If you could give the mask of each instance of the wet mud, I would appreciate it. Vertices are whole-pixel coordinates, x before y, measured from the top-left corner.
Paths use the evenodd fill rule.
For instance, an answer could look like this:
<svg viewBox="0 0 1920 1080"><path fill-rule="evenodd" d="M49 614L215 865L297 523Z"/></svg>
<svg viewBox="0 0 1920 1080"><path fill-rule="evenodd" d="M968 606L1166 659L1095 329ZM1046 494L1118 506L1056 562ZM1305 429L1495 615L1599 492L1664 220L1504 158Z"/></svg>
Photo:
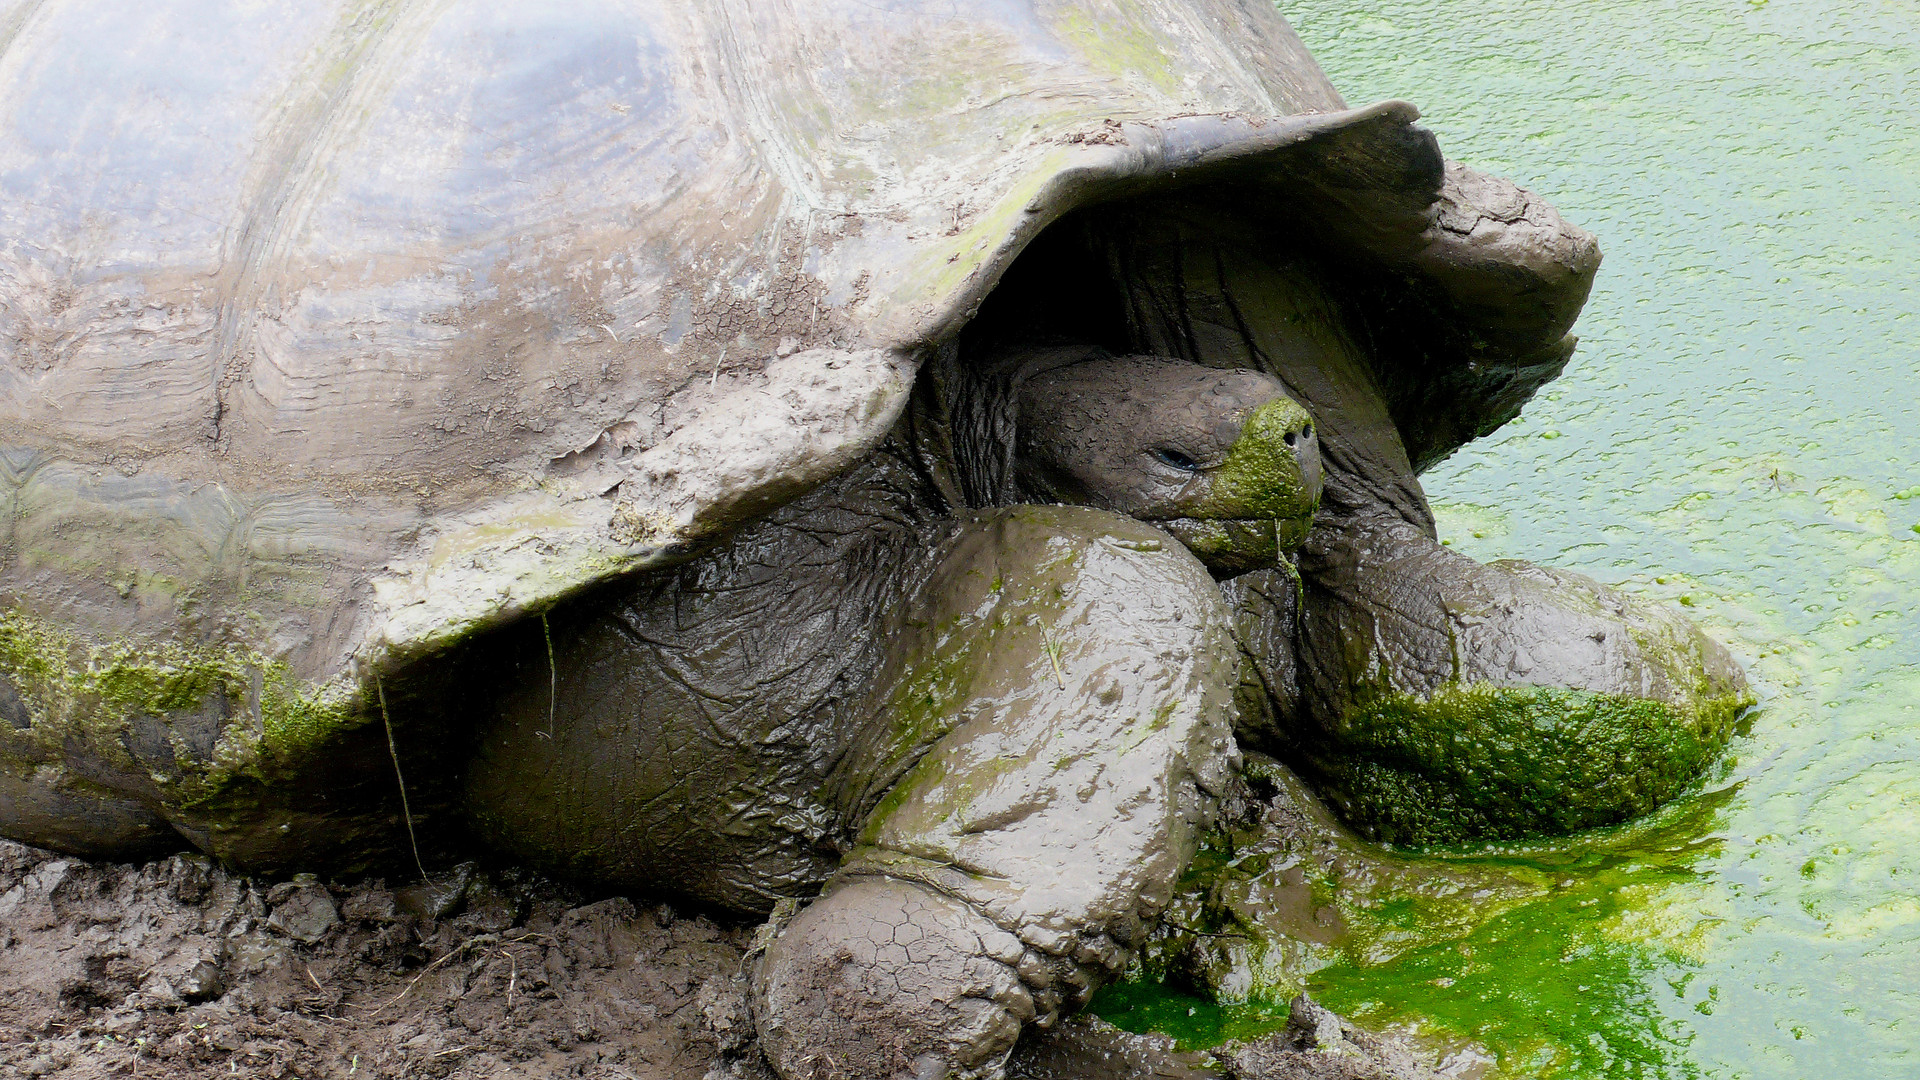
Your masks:
<svg viewBox="0 0 1920 1080"><path fill-rule="evenodd" d="M200 857L179 855L141 865L87 862L0 840L0 1075L68 1080L134 1076L167 1080L233 1075L313 1080L431 1078L618 1078L622 1080L772 1080L752 1036L743 972L755 929L661 904L587 895L542 878L461 867L419 883L369 879L342 885L303 877L277 882L229 874ZM1086 1015L1024 1040L1009 1067L1009 1080L1395 1080L1432 1076L1407 1045L1358 1029L1308 1002L1285 1032L1207 1053L1180 1052L1169 1037L1132 1035Z"/></svg>
<svg viewBox="0 0 1920 1080"><path fill-rule="evenodd" d="M724 1047L742 1047L747 1022L735 981L750 931L662 906L586 897L541 880L502 881L468 869L407 888L372 879L343 887L306 880L267 882L230 875L197 858L178 856L140 866L86 863L11 843L0 843L0 1075L70 1078L138 1076L168 1080L232 1074L266 1078L590 1077L698 1080Z"/></svg>

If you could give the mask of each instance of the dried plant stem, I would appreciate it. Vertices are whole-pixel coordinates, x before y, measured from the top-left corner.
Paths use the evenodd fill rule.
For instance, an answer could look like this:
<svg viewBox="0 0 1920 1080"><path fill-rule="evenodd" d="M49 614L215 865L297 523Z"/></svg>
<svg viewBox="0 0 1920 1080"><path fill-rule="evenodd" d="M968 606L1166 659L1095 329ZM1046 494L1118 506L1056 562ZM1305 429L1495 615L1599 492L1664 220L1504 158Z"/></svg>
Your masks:
<svg viewBox="0 0 1920 1080"><path fill-rule="evenodd" d="M376 672L375 677L376 689L390 752L395 771L400 794L404 819L414 859L423 883L428 879L418 845L407 792L397 750L397 746L381 679Z"/></svg>
<svg viewBox="0 0 1920 1080"><path fill-rule="evenodd" d="M549 740L553 739L555 716L557 709L557 670L547 613L542 611L541 618L549 665L550 685L549 718L546 735Z"/></svg>

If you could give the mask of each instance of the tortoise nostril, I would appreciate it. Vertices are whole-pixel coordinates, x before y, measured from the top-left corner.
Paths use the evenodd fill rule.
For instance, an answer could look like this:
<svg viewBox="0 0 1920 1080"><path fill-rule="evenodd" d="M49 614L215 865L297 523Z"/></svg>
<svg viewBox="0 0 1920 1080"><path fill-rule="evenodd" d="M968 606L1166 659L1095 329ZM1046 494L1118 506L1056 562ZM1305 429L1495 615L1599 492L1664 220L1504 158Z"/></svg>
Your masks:
<svg viewBox="0 0 1920 1080"><path fill-rule="evenodd" d="M1310 423L1303 426L1301 433L1302 437L1312 437L1314 433L1313 427Z"/></svg>
<svg viewBox="0 0 1920 1080"><path fill-rule="evenodd" d="M1289 447L1294 446L1297 440L1297 434L1294 432L1287 432L1284 436L1284 441Z"/></svg>

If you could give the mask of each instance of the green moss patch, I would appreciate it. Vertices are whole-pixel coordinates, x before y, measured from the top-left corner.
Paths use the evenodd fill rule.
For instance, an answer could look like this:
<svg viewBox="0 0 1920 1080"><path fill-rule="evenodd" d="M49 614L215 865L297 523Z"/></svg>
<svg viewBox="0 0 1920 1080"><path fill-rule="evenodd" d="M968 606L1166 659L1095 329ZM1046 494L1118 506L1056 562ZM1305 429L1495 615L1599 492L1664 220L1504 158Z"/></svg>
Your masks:
<svg viewBox="0 0 1920 1080"><path fill-rule="evenodd" d="M0 675L13 684L30 725L12 732L0 750L0 765L18 768L82 755L108 771L152 778L158 754L178 772L155 780L169 785L164 801L184 806L213 796L240 776L265 782L305 761L339 735L367 722L364 713L349 696L308 686L281 663L241 650L167 643L127 642L85 646L63 631L17 611L0 614ZM137 759L129 746L129 731L140 721L166 745L147 739L152 751ZM191 717L208 742L196 748L182 731Z"/></svg>
<svg viewBox="0 0 1920 1080"><path fill-rule="evenodd" d="M1723 749L1738 718L1754 701L1744 694L1702 696L1690 705L1551 687L1479 685L1450 684L1427 698L1401 694L1382 696L1353 709L1330 741L1309 749L1306 757L1327 798L1350 823L1373 837L1393 843L1423 845L1554 835L1614 823L1649 811L1675 795Z"/></svg>
<svg viewBox="0 0 1920 1080"><path fill-rule="evenodd" d="M1509 860L1414 857L1362 841L1343 828L1297 776L1276 762L1250 751L1243 775L1249 785L1243 809L1215 825L1174 890L1165 918L1145 940L1126 984L1102 992L1091 1005L1099 1015L1129 1030L1164 1030L1194 1050L1283 1027L1288 1000L1301 991L1318 992L1317 974L1334 965L1383 963L1425 940L1465 934L1527 899L1551 890L1566 874Z"/></svg>
<svg viewBox="0 0 1920 1080"><path fill-rule="evenodd" d="M1310 423L1310 417L1299 404L1282 396L1266 404L1249 415L1242 432L1220 464L1209 471L1212 479L1208 497L1184 508L1191 517L1211 519L1266 519L1280 524L1280 546L1289 549L1305 537L1300 524L1310 520L1318 504L1317 493L1308 491L1289 438Z"/></svg>

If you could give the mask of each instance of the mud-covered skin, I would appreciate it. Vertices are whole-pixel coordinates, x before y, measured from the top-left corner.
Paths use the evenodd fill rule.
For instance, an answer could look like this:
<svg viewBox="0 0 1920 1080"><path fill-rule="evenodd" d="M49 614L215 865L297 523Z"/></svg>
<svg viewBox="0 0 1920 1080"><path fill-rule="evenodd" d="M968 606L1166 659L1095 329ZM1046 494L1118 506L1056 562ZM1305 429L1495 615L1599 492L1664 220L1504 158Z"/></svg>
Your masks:
<svg viewBox="0 0 1920 1080"><path fill-rule="evenodd" d="M1026 499L1100 506L1159 524L1223 576L1276 565L1282 553L1297 547L1311 526L1314 500L1307 495L1321 485L1320 466L1310 415L1290 398L1272 396L1278 384L1254 371L1222 372L1210 380L1141 380L1138 358L1085 361L1027 377L1019 391L1020 439L1017 484ZM1184 365L1164 359L1158 367L1171 373Z"/></svg>
<svg viewBox="0 0 1920 1080"><path fill-rule="evenodd" d="M1210 570L1163 530L1113 510L1309 517L1319 490L1307 417L1267 375L1082 352L1092 382L1130 375L1134 390L1218 413L1204 460L1166 486L1148 450L1190 433L1192 415L1136 410L1126 418L1140 453L1075 462L1063 443L1048 462L1079 477L1079 497L1104 507L1020 504L968 510L937 450L944 419L931 404L911 414L880 453L679 569L559 610L546 620L556 664L546 680L526 668L500 673L505 693L468 775L467 805L489 845L562 873L635 889L665 888L750 914L826 889L767 950L756 983L768 1053L782 1076L995 1076L1024 1022L1050 1023L1119 973L1168 898L1238 757L1231 726L1243 658ZM1033 413L1065 424L1098 398L1042 411L1030 396ZM1064 366L1048 388L1076 382Z"/></svg>
<svg viewBox="0 0 1920 1080"><path fill-rule="evenodd" d="M1249 711L1241 730L1313 776L1355 826L1375 837L1413 843L1547 834L1623 820L1670 798L1725 744L1735 716L1752 700L1741 672L1725 651L1677 613L1632 600L1581 576L1512 562L1484 566L1441 546L1397 420L1417 379L1381 347L1388 336L1360 305L1329 290L1339 273L1300 255L1255 249L1201 207L1105 233L1125 267L1133 338L1141 348L1206 364L1268 371L1313 414L1325 474L1324 498L1299 560L1302 588L1298 630L1290 642L1270 632L1248 646L1262 668L1295 675L1297 687L1272 679L1271 712ZM1524 360L1570 349L1560 307L1547 298L1531 320L1515 318L1503 355ZM1429 391L1445 400L1447 379L1427 377ZM1452 448L1443 443L1422 447L1430 462Z"/></svg>
<svg viewBox="0 0 1920 1080"><path fill-rule="evenodd" d="M897 703L964 687L968 699L953 724L883 796L833 882L769 949L758 979L767 1049L784 1076L805 1076L824 1047L862 1054L841 1076L929 1075L919 1058L946 1043L971 1049L945 1055L956 1076L992 1075L1025 1021L1050 1024L1120 972L1163 908L1235 760L1229 695L1237 658L1223 607L1201 565L1150 527L1091 510L1020 506L991 513L964 534L929 587L901 653L922 656L892 696ZM938 912L949 947L938 949L900 913ZM883 759L901 745L889 734Z"/></svg>
<svg viewBox="0 0 1920 1080"><path fill-rule="evenodd" d="M927 698L946 699L950 729L922 751L870 814L839 876L909 879L964 900L1016 934L1033 953L1026 967L1043 1015L1076 1007L1095 984L1118 974L1193 852L1209 799L1223 789L1239 757L1232 736L1231 694L1239 660L1225 608L1203 566L1149 525L1080 508L1025 506L979 513L955 543L913 611L899 654L917 658L891 679L895 711L916 711ZM886 756L913 748L889 739Z"/></svg>
<svg viewBox="0 0 1920 1080"><path fill-rule="evenodd" d="M513 856L580 878L683 893L732 910L764 916L780 898L805 896L833 871L862 808L837 797L833 769L874 711L872 679L885 662L886 614L930 574L946 507L898 444L891 444L850 473L746 529L734 541L675 570L641 579L615 596L562 607L547 619L556 667L549 680L542 626L527 627L512 654L523 660L501 680L509 695L495 707L503 719L484 731L469 774L467 800L484 841ZM864 789L865 774L843 787Z"/></svg>
<svg viewBox="0 0 1920 1080"><path fill-rule="evenodd" d="M1024 949L1017 939L959 900L900 883L869 879L843 884L809 907L766 949L753 990L762 1049L789 1080L841 1077L951 1076L958 1080L997 1075L1027 1021L1036 1018L1033 997L1016 972Z"/></svg>
<svg viewBox="0 0 1920 1080"><path fill-rule="evenodd" d="M781 560L822 535L821 522L773 524L661 592L629 594L617 610L555 625L561 693L550 715L545 692L514 697L472 771L470 798L488 841L530 862L636 889L671 888L729 908L764 914L778 898L808 896L838 867L838 880L795 923L802 937L770 951L762 984L769 1052L784 1075L801 1078L812 1053L903 1053L887 1070L846 1075L894 1075L929 1045L965 1047L941 1060L990 1075L1025 1021L1070 1012L1100 983L1117 975L1193 852L1209 800L1235 763L1230 704L1239 660L1224 606L1205 567L1152 526L1088 508L1020 506L962 514L939 526L931 567L911 558L863 597L823 598L836 624L796 638L768 609L805 598L761 579L714 589L712 577L748 564L777 566L791 583L821 571L823 563ZM932 904L1019 943L997 969L970 950L893 954L853 933L893 934L886 912ZM981 1017L979 1002L947 1015L927 1003L1000 969L1018 990L999 1019ZM826 567L881 556L885 541L822 550ZM693 619L683 654L668 635L676 616ZM758 678L729 693L716 676L757 670ZM696 663L707 680L697 691L680 683ZM862 994L896 980L921 991ZM894 1032L898 1047L870 1033Z"/></svg>
<svg viewBox="0 0 1920 1080"><path fill-rule="evenodd" d="M955 477L928 445L942 418L932 404L911 414L894 438L860 465L681 567L557 610L502 652L521 661L502 675L501 720L482 734L467 799L488 842L558 872L619 884L670 888L734 910L764 914L781 898L808 895L831 873L882 797L986 692L967 668L968 647L991 651L1039 693L1071 682L1074 640L1124 645L1114 656L1081 661L1096 671L1123 661L1133 676L1103 691L1125 696L1177 677L1153 669L1176 654L1146 651L1126 612L1076 609L1112 592L1192 624L1219 594L1185 578L1175 589L1199 592L1173 601L1105 561L1114 545L1151 565L1192 559L1163 532L1114 513L1164 506L1140 474L1165 467L1149 456L1082 467L1082 497L1108 509L1019 507L974 511L961 504ZM1095 358L1100 379L1131 367L1136 392L1212 403L1229 431L1272 409L1306 422L1273 378L1145 358ZM1273 474L1281 494L1254 492L1243 499L1202 487L1210 506L1241 520L1262 513L1309 515L1318 493L1313 437L1296 429L1292 445L1261 430L1253 439L1284 462ZM1159 445L1184 427L1149 411L1126 417L1146 445ZM982 583L998 583L995 592L950 608ZM1005 609L996 621L978 615L989 600ZM549 638L557 667L548 674L543 636ZM1211 396L1225 374L1235 393ZM1248 455L1230 441L1217 456ZM1063 421L1070 405L1046 415Z"/></svg>

